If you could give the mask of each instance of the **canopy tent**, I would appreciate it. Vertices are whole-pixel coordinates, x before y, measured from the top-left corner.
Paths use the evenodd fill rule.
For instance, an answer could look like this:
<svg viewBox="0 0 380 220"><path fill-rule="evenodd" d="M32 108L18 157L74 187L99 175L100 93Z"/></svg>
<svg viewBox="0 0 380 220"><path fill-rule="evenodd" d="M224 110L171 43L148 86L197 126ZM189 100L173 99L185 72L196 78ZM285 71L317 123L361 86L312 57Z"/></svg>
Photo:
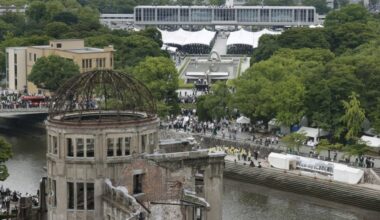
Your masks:
<svg viewBox="0 0 380 220"><path fill-rule="evenodd" d="M256 32L252 32L244 30L245 29L240 29L240 30L233 32L231 32L227 40L227 46L229 49L229 53L239 53L239 51L244 51L244 47L248 47L251 50L258 47L259 41L259 40L263 35L267 34L272 35L276 35L281 34L281 32L268 30L269 29L264 29L260 31ZM236 47L240 47L237 50ZM236 48L236 52L235 51Z"/></svg>
<svg viewBox="0 0 380 220"><path fill-rule="evenodd" d="M186 31L181 28L175 31L170 31L162 30L158 29L161 33L163 44L170 45L177 45L182 46L194 44L198 44L202 45L211 46L216 34L216 32L210 31L205 29L205 28L199 31L192 32L190 31Z"/></svg>
<svg viewBox="0 0 380 220"><path fill-rule="evenodd" d="M177 47L167 46L168 45L163 44L161 48L161 50L165 50L171 53L175 53L176 52L178 48Z"/></svg>
<svg viewBox="0 0 380 220"><path fill-rule="evenodd" d="M380 138L376 137L373 137L364 135L362 136L361 136L360 140L366 144L367 146L371 147L380 148Z"/></svg>
<svg viewBox="0 0 380 220"><path fill-rule="evenodd" d="M309 28L323 28L324 26L320 24L316 25L309 25Z"/></svg>
<svg viewBox="0 0 380 220"><path fill-rule="evenodd" d="M240 116L242 117L240 117L235 121L239 124L250 124L250 119L244 116Z"/></svg>
<svg viewBox="0 0 380 220"><path fill-rule="evenodd" d="M311 142L308 142L307 145L312 146L313 146L318 143L318 138L320 137L324 137L330 134L326 131L322 129L318 128L304 127L302 127L296 132L300 133L304 133L306 137L310 138L311 140Z"/></svg>

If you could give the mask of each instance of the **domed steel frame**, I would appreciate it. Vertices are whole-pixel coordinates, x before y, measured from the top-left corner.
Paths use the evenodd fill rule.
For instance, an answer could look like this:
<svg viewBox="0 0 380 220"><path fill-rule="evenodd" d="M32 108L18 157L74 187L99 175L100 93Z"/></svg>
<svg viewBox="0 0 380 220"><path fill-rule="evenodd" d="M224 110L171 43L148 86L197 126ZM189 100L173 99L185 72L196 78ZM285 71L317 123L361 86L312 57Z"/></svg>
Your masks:
<svg viewBox="0 0 380 220"><path fill-rule="evenodd" d="M95 70L83 73L68 80L61 86L53 96L49 106L49 119L76 121L123 121L139 118L143 118L156 116L156 105L153 96L147 87L141 82L130 75L122 72L111 70Z"/></svg>

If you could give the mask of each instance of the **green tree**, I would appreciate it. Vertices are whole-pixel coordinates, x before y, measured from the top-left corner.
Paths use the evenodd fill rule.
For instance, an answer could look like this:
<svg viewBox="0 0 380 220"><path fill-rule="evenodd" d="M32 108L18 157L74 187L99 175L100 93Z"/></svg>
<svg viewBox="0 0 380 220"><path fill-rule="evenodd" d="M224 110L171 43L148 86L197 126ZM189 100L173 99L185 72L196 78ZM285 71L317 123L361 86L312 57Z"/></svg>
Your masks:
<svg viewBox="0 0 380 220"><path fill-rule="evenodd" d="M34 1L30 3L26 11L26 15L27 15L29 19L38 23L44 19L45 19L47 8L46 10L46 5L44 2L40 1Z"/></svg>
<svg viewBox="0 0 380 220"><path fill-rule="evenodd" d="M303 0L302 3L304 5L308 6L312 6L316 7L316 12L319 14L327 14L330 10L330 9L327 5L327 4L326 0Z"/></svg>
<svg viewBox="0 0 380 220"><path fill-rule="evenodd" d="M339 143L334 143L336 144L331 143L326 139L321 139L318 144L316 148L317 152L319 153L324 150L328 151L328 159L330 160L331 157L330 156L331 151L339 151L343 149L343 145Z"/></svg>
<svg viewBox="0 0 380 220"><path fill-rule="evenodd" d="M347 23L356 22L364 24L366 24L371 18L369 11L359 4L351 4L344 7L339 10L336 10L329 13L326 17L324 22L324 26L327 28L335 28Z"/></svg>
<svg viewBox="0 0 380 220"><path fill-rule="evenodd" d="M223 118L228 116L228 112L229 106L231 99L231 93L228 87L225 82L218 82L212 85L212 86L209 94L203 96L204 98L197 101L197 111L199 115L201 120L204 119L208 120L213 119L217 120L218 121ZM208 114L203 114L202 111L208 112L206 113Z"/></svg>
<svg viewBox="0 0 380 220"><path fill-rule="evenodd" d="M56 91L64 81L74 76L79 74L79 68L73 61L57 56L52 55L47 57L42 57L38 59L33 67L28 79L35 84L37 87L53 91Z"/></svg>
<svg viewBox="0 0 380 220"><path fill-rule="evenodd" d="M306 134L301 132L293 132L283 137L282 140L286 145L289 150L293 151L296 149L298 153L300 151L300 147L304 145L304 144L307 140Z"/></svg>
<svg viewBox="0 0 380 220"><path fill-rule="evenodd" d="M179 109L178 100L176 91L178 88L178 78L179 76L174 64L169 58L161 57L147 57L137 65L133 68L132 72L135 77L143 82L149 88L157 102L158 111L160 116L163 116L169 114L174 114L178 113Z"/></svg>
<svg viewBox="0 0 380 220"><path fill-rule="evenodd" d="M58 22L62 22L68 25L70 25L78 23L78 16L73 13L69 11L63 11L54 15L54 16L52 20Z"/></svg>
<svg viewBox="0 0 380 220"><path fill-rule="evenodd" d="M4 164L8 159L12 157L12 153L11 146L7 141L2 138L0 138L0 181L4 181L9 175L6 165Z"/></svg>
<svg viewBox="0 0 380 220"><path fill-rule="evenodd" d="M365 110L361 108L359 99L358 98L357 94L353 92L349 97L350 101L343 101L343 105L345 110L345 113L341 119L347 131L345 135L346 140L348 141L352 140L356 141L358 138L359 132L360 132L362 128L362 124L365 119Z"/></svg>
<svg viewBox="0 0 380 220"><path fill-rule="evenodd" d="M372 119L373 124L372 125L376 132L379 133L380 133L380 111L378 110L376 110L372 112L371 111L370 115ZM380 109L380 98L378 98L377 101L377 106L376 104L377 109Z"/></svg>
<svg viewBox="0 0 380 220"><path fill-rule="evenodd" d="M294 124L299 122L305 112L304 102L305 100L305 90L304 86L300 80L297 76L292 75L284 81L278 83L275 87L275 94L274 99L276 111L276 119L280 122L289 127Z"/></svg>
<svg viewBox="0 0 380 220"><path fill-rule="evenodd" d="M46 34L54 38L58 38L63 34L67 33L70 29L68 25L62 22L52 22L48 24L45 27Z"/></svg>

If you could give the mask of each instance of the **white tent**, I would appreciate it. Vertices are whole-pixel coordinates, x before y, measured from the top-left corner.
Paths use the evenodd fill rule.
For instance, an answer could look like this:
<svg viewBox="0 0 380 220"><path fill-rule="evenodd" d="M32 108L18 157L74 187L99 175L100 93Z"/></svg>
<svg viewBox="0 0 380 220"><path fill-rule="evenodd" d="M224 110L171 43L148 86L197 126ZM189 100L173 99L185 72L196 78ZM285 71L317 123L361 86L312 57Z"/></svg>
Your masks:
<svg viewBox="0 0 380 220"><path fill-rule="evenodd" d="M240 117L235 121L239 124L250 124L250 119L244 116L240 116L242 117Z"/></svg>
<svg viewBox="0 0 380 220"><path fill-rule="evenodd" d="M158 29L161 33L163 44L170 45L178 45L182 46L194 44L200 44L210 46L210 45L214 38L216 34L216 32L210 31L203 29L199 31L194 32L188 31L186 31L181 28L175 31L170 31L162 30Z"/></svg>
<svg viewBox="0 0 380 220"><path fill-rule="evenodd" d="M231 32L227 40L227 46L240 44L243 45L248 45L254 47L252 48L257 48L258 46L259 40L263 35L267 34L272 35L276 35L281 34L281 32L275 31L271 31L267 29L264 29L260 31L256 32L250 32L243 29L233 32Z"/></svg>
<svg viewBox="0 0 380 220"><path fill-rule="evenodd" d="M371 147L379 148L380 146L380 138L376 137L373 137L364 135L359 139L363 142L368 146Z"/></svg>
<svg viewBox="0 0 380 220"><path fill-rule="evenodd" d="M313 146L318 143L318 138L320 137L324 137L330 134L326 131L322 129L316 128L306 127L302 127L296 132L300 133L304 133L306 137L308 137L312 139L312 143L310 142L308 142L309 147L310 146Z"/></svg>
<svg viewBox="0 0 380 220"><path fill-rule="evenodd" d="M252 32L247 31L243 29L240 29L240 30L233 32L231 32L227 40L227 46L230 45L239 44L248 45L253 47L254 46L253 43L254 33Z"/></svg>

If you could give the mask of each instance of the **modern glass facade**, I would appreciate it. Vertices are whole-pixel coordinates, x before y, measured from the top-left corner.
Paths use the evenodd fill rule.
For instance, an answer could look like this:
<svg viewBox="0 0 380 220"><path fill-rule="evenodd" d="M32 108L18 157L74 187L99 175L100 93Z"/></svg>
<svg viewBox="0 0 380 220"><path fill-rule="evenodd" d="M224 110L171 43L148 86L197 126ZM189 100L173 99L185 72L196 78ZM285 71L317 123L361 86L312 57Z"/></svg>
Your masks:
<svg viewBox="0 0 380 220"><path fill-rule="evenodd" d="M314 7L308 6L238 6L231 8L218 7L200 6L137 6L135 9L135 23L145 25L160 25L171 24L178 25L187 24L221 25L225 24L242 25L306 25L315 24L317 21L317 15Z"/></svg>

